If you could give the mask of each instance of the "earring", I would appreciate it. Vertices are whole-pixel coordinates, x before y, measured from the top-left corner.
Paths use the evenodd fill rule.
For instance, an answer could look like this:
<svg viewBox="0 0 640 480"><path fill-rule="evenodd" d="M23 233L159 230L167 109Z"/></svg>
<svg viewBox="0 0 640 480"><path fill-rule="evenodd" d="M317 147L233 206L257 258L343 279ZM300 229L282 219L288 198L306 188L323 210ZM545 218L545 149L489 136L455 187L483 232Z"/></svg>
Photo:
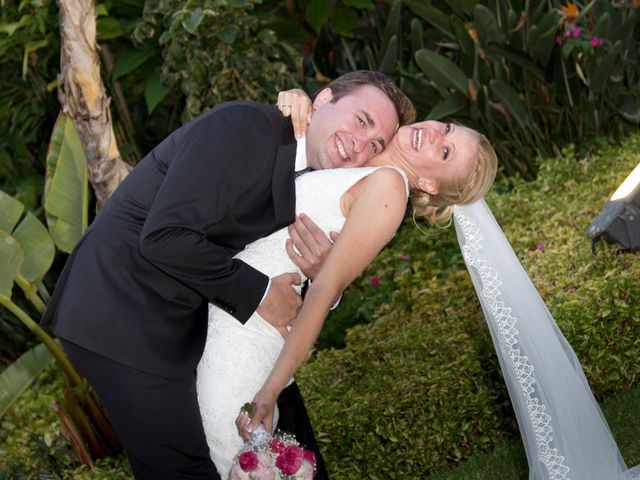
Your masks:
<svg viewBox="0 0 640 480"><path fill-rule="evenodd" d="M418 183L418 187L422 190L424 190L425 187L424 182L425 181L419 180Z"/></svg>

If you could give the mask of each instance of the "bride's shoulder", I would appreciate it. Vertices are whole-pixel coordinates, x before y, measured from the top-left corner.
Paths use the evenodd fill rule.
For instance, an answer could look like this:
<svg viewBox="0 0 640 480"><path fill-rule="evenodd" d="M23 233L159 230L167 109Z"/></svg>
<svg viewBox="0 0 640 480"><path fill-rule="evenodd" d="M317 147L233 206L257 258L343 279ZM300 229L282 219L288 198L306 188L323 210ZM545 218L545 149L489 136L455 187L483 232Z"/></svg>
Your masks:
<svg viewBox="0 0 640 480"><path fill-rule="evenodd" d="M409 189L408 180L405 174L398 168L390 166L389 167L383 166L385 167L378 167L364 179L367 184L383 193L391 193L398 190L407 196L409 193Z"/></svg>

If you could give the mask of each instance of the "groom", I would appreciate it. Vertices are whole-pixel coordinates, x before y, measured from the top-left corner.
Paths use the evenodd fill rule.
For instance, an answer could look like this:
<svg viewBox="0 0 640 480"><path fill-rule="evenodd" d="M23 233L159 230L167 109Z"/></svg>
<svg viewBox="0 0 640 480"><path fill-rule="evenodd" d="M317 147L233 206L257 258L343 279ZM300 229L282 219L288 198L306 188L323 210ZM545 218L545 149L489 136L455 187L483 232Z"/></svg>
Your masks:
<svg viewBox="0 0 640 480"><path fill-rule="evenodd" d="M295 211L294 167L296 144L290 119L282 117L275 107L245 102L228 102L208 111L171 134L142 160L109 199L69 257L42 322L56 332L73 363L96 389L127 452L137 479L205 479L219 478L208 452L196 396L195 369L201 356L207 332L207 302L212 302L243 323L256 311L274 326L282 328L293 321L302 302L291 286L300 280L296 274L286 274L270 279L244 262L231 258L247 244L293 222ZM381 73L361 71L344 75L327 86L315 99L313 119L307 134L306 153L309 168L355 167L361 165L390 141L399 122L410 123L414 111L408 99ZM279 398L282 421L277 426L294 434L311 448L316 443L296 384L291 385Z"/></svg>

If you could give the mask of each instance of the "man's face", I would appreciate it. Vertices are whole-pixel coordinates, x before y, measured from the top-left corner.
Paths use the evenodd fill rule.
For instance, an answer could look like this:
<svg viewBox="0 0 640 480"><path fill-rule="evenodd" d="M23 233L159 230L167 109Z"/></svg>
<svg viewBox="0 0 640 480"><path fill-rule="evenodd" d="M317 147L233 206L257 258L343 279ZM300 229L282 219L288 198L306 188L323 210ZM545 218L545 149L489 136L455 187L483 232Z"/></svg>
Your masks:
<svg viewBox="0 0 640 480"><path fill-rule="evenodd" d="M364 165L371 158L382 151L390 142L397 128L399 121L393 104L385 94L376 87L365 85L346 95L336 102L331 104L332 93L329 87L320 92L313 103L313 116L306 135L306 149L308 166L315 169L357 167Z"/></svg>

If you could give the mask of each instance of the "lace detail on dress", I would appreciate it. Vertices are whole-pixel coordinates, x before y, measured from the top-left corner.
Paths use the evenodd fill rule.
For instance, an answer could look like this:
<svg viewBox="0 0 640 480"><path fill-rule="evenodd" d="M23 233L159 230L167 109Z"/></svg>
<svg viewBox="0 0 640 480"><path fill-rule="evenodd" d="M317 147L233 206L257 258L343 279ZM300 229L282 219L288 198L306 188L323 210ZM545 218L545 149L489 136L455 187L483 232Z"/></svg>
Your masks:
<svg viewBox="0 0 640 480"><path fill-rule="evenodd" d="M197 395L205 432L212 459L222 478L226 479L234 457L244 443L235 428L235 419L244 403L251 400L264 383L277 359L284 341L276 329L255 313L244 325L216 306L210 304L207 339L202 358L197 369ZM380 167L322 170L310 172L296 179L296 213L307 213L326 234L331 230L340 231L345 221L340 207L341 195L354 184ZM304 276L288 257L285 248L288 231L284 228L250 244L236 256L268 276L273 277L286 272L297 272ZM274 426L278 421L274 415Z"/></svg>
<svg viewBox="0 0 640 480"><path fill-rule="evenodd" d="M489 261L481 254L483 237L474 221L460 212L458 208L454 206L454 213L464 235L465 243L461 248L467 265L472 266L477 270L482 282L482 295L488 306L498 328L499 336L499 344L505 358L509 360L517 378L519 388L527 407L527 412L535 433L538 457L548 470L551 480L569 480L568 474L570 469L565 464L565 457L558 454L558 449L551 447L554 441L550 415L546 411L545 406L536 395L534 366L530 364L527 355L522 355L518 345L518 319L511 315L512 309L503 301L499 299L501 292L500 288L502 284L497 271Z"/></svg>

